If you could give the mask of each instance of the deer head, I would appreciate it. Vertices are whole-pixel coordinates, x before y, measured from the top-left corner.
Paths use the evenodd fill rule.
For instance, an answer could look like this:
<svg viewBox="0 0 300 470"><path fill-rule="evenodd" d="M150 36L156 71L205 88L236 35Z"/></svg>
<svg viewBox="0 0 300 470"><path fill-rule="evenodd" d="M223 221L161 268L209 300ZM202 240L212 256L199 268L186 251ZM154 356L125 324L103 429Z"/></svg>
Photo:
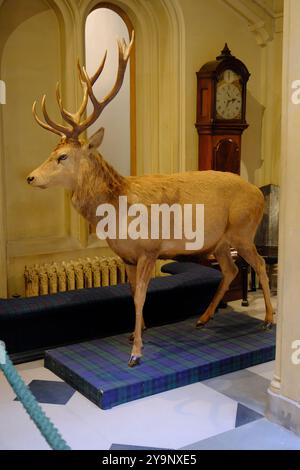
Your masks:
<svg viewBox="0 0 300 470"><path fill-rule="evenodd" d="M103 127L91 137L87 143L79 139L80 135L86 131L98 118L106 107L118 93L121 87L123 82L128 61L134 40L134 30L129 45L124 40L118 40L119 59L119 63L116 81L112 89L105 98L100 101L95 97L93 90L93 85L97 81L103 70L106 62L107 52L105 54L101 64L95 74L91 77L89 77L84 67L77 63L80 82L83 90L83 100L77 112L73 114L67 111L64 107L62 102L59 82L56 88L56 96L61 115L67 125L55 123L50 117L46 108L46 96L43 97L41 105L43 114L45 121L40 120L36 111L36 102L34 102L32 110L36 122L43 128L60 136L61 140L45 162L31 173L27 178L27 182L32 186L42 188L47 188L51 186L62 186L69 189L73 189L76 184L76 180L82 160L90 153L92 149L97 149L100 145L102 141L104 133ZM88 103L88 98L92 102L93 110L91 114L83 119Z"/></svg>

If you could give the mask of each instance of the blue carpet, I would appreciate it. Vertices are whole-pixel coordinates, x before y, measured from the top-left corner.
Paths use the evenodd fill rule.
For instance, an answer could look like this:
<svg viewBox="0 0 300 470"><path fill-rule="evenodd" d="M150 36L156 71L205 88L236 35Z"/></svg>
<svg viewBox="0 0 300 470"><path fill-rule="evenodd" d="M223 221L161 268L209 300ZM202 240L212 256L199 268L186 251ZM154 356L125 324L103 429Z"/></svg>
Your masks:
<svg viewBox="0 0 300 470"><path fill-rule="evenodd" d="M194 329L196 318L190 318L185 321L153 328L146 331L144 338L144 358L139 366L131 369L127 365L131 347L126 334L100 339L47 351L45 357L45 366L101 408L105 409L140 398L228 373L261 363L273 360L275 356L275 327L270 331L263 331L261 321L241 313L232 312L224 314L219 314L202 330Z"/></svg>

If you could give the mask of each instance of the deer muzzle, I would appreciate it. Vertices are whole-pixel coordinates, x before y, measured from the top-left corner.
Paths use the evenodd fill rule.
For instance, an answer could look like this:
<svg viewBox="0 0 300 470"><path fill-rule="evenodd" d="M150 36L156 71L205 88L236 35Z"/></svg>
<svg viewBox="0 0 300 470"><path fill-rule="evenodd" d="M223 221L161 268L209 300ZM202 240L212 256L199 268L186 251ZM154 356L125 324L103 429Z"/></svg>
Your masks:
<svg viewBox="0 0 300 470"><path fill-rule="evenodd" d="M35 178L34 176L28 176L27 178L27 182L29 185L32 184Z"/></svg>

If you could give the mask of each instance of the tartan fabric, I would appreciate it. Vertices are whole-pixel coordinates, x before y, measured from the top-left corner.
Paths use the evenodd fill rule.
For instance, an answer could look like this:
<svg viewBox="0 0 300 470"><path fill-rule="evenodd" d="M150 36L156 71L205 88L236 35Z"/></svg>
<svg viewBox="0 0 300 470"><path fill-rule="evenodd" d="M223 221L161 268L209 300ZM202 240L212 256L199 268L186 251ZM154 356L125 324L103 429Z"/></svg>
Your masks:
<svg viewBox="0 0 300 470"><path fill-rule="evenodd" d="M66 344L74 343L117 334L130 331L134 328L134 305L128 283L114 286L77 290L38 297L0 300L0 325L1 337L5 342L9 354L48 348ZM214 269L191 263L185 263L183 271L176 275L157 278L152 280L149 287L144 308L144 315L147 325L151 326L185 319L189 316L201 313L208 306L214 295L222 277L220 273Z"/></svg>
<svg viewBox="0 0 300 470"><path fill-rule="evenodd" d="M107 409L120 404L182 386L207 379L272 360L275 356L275 328L270 331L263 331L261 321L240 313L231 312L224 314L218 313L207 327L198 331L193 327L196 319L188 319L180 322L152 328L146 332L144 339L144 347L145 356L139 366L132 369L128 368L127 363L129 357L130 347L127 334L120 335L64 347L46 352L44 365L101 408Z"/></svg>

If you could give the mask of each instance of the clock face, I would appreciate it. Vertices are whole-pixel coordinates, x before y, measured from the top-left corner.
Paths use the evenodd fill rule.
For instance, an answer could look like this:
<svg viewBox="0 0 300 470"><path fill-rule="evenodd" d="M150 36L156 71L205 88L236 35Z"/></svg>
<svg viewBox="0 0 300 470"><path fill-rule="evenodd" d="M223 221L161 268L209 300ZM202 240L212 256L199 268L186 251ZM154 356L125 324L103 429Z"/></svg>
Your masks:
<svg viewBox="0 0 300 470"><path fill-rule="evenodd" d="M217 119L224 119L228 120L235 119L241 119L242 107L242 95L240 82L239 77L236 73L231 70L225 70L221 79L217 85L216 107L217 115Z"/></svg>

